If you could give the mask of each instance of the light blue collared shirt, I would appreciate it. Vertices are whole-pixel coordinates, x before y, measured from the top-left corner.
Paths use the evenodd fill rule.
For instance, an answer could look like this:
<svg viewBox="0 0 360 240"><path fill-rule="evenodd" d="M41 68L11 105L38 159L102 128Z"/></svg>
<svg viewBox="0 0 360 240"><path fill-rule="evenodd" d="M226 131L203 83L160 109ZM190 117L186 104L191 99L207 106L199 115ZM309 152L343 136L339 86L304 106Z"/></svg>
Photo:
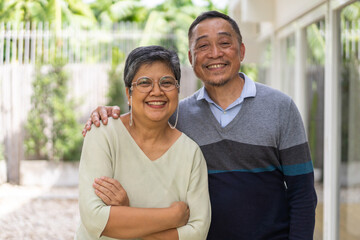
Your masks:
<svg viewBox="0 0 360 240"><path fill-rule="evenodd" d="M212 112L219 123L220 123L221 127L224 127L230 123L235 117L239 112L242 106L242 104L245 98L250 97L255 97L256 93L256 87L254 81L253 81L243 73L239 73L239 74L245 81L242 92L239 98L237 99L232 103L224 110L211 99L208 94L205 88L206 87L202 87L196 100L200 100L205 99L208 103Z"/></svg>

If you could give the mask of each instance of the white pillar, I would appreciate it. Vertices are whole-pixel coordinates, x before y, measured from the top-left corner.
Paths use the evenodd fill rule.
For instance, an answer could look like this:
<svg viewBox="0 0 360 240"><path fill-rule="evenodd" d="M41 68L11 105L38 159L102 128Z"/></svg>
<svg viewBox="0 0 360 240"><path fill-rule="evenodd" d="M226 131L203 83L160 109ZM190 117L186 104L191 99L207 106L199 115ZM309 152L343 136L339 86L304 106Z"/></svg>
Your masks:
<svg viewBox="0 0 360 240"><path fill-rule="evenodd" d="M340 115L340 106L341 102L338 64L340 59L338 52L340 46L339 37L339 28L338 13L332 6L332 1L328 1L328 6L326 18L326 25L327 29L326 38L326 49L325 72L325 81L324 92L325 96L324 119L325 119L324 126L324 212L323 240L339 240L339 180L340 156L340 126L341 122Z"/></svg>

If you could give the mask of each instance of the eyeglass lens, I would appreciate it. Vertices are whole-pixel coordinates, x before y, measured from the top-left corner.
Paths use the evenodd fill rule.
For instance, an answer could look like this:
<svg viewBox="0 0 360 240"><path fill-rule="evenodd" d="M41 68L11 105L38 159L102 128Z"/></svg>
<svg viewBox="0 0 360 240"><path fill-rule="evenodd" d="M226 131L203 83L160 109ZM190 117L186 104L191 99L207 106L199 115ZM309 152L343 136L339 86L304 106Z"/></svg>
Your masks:
<svg viewBox="0 0 360 240"><path fill-rule="evenodd" d="M154 83L155 82L151 79L147 77L142 77L137 80L135 84L137 89L142 92L149 92L153 89ZM165 91L169 91L173 90L177 87L177 83L175 79L173 77L169 76L165 76L161 78L158 83L161 90Z"/></svg>

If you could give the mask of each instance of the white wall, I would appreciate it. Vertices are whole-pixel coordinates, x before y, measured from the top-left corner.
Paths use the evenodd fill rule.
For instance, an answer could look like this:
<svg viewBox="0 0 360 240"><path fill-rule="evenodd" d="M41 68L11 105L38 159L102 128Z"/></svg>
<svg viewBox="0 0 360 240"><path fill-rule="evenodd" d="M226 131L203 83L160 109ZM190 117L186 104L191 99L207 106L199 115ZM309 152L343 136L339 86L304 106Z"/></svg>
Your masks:
<svg viewBox="0 0 360 240"><path fill-rule="evenodd" d="M326 0L300 0L302 1L296 0L276 0L275 13L275 17L274 21L275 29L277 29L296 19L315 8L321 4L326 2Z"/></svg>

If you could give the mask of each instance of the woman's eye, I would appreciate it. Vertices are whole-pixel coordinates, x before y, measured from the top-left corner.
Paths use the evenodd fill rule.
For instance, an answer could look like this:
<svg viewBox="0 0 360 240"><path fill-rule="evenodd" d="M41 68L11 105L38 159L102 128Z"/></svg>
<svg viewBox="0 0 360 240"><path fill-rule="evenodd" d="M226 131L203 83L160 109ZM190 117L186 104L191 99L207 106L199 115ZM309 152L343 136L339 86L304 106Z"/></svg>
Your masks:
<svg viewBox="0 0 360 240"><path fill-rule="evenodd" d="M137 85L141 86L145 86L153 84L151 83L153 82L149 79L141 79L137 81Z"/></svg>
<svg viewBox="0 0 360 240"><path fill-rule="evenodd" d="M164 77L166 78L162 78L161 81L161 86L164 87L170 87L174 85L175 85L175 80L169 77Z"/></svg>

